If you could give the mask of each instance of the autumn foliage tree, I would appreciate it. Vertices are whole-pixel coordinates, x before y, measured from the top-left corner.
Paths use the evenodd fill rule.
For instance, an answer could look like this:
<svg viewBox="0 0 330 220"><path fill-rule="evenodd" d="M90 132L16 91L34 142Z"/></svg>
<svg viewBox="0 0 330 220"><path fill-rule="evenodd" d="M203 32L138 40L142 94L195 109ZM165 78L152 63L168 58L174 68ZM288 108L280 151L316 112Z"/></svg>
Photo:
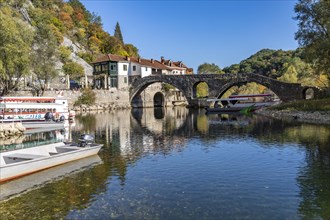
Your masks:
<svg viewBox="0 0 330 220"><path fill-rule="evenodd" d="M9 7L3 6L0 9L0 95L4 95L8 94L11 90L17 89L22 79L30 73L30 55L32 43L33 35L32 29L27 26L20 18L18 14Z"/></svg>
<svg viewBox="0 0 330 220"><path fill-rule="evenodd" d="M330 0L299 0L295 7L296 16L295 19L299 22L298 24L299 28L295 36L296 39L304 50L304 57L308 62L313 63L317 71L327 74L328 78L330 79L330 14Z"/></svg>

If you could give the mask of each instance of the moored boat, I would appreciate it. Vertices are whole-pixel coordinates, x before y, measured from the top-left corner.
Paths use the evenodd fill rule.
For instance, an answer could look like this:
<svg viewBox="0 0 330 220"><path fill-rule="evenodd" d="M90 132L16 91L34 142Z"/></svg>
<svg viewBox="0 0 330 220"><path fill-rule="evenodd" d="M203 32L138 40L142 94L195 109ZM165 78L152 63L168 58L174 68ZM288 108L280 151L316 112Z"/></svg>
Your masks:
<svg viewBox="0 0 330 220"><path fill-rule="evenodd" d="M80 139L80 143L67 143L61 142L28 148L21 149L10 151L0 152L0 182L7 181L13 179L55 166L97 154L103 145L99 144L93 143L93 139L91 135L82 135L82 138Z"/></svg>
<svg viewBox="0 0 330 220"><path fill-rule="evenodd" d="M69 106L67 98L61 97L0 97L0 118L1 122L22 122L39 121L43 121L53 119L53 120L62 121L71 119L75 116L75 112L73 110L69 110Z"/></svg>
<svg viewBox="0 0 330 220"><path fill-rule="evenodd" d="M207 101L211 102L215 102L214 103L213 107L208 107L206 108L206 112L207 114L214 113L218 114L221 113L227 113L246 112L251 112L257 109L253 105L241 106L243 105L236 106L239 102L240 101L248 100L245 98L229 98L227 99L208 99Z"/></svg>
<svg viewBox="0 0 330 220"><path fill-rule="evenodd" d="M271 94L252 94L248 95L233 95L228 97L230 98L222 99L209 99L206 101L213 103L213 107L207 107L206 109L206 113L223 113L234 112L249 113L261 108L273 105L278 104L280 101L274 98L275 97Z"/></svg>
<svg viewBox="0 0 330 220"><path fill-rule="evenodd" d="M22 195L20 194L26 193L39 187L53 181L57 181L66 177L72 174L80 173L92 168L103 163L101 159L98 155L93 155L88 157L77 160L54 167L19 178L9 181L5 182L0 185L0 201L3 200L9 199L17 195Z"/></svg>

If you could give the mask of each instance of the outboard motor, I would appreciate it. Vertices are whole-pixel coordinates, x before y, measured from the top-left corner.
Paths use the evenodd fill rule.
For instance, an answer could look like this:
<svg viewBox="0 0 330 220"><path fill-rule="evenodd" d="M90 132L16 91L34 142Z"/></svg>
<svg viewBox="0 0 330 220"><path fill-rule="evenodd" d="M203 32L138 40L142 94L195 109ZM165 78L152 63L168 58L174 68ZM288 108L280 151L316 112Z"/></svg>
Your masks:
<svg viewBox="0 0 330 220"><path fill-rule="evenodd" d="M52 112L47 112L44 117L46 121L47 120L48 121L53 120L54 117Z"/></svg>
<svg viewBox="0 0 330 220"><path fill-rule="evenodd" d="M85 147L89 144L95 143L94 142L94 136L90 134L82 134L78 140L79 140L79 146L81 147Z"/></svg>

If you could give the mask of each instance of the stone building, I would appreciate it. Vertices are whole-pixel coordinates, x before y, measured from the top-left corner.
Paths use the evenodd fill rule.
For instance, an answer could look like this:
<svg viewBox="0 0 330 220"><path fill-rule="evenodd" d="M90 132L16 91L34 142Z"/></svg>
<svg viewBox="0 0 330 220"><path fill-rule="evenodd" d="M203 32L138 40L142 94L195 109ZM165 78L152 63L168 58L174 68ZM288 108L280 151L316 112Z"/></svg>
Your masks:
<svg viewBox="0 0 330 220"><path fill-rule="evenodd" d="M171 60L166 60L162 56L160 61L153 59L147 59L131 57L125 57L117 55L111 54L107 54L100 57L94 62L92 63L93 65L94 87L100 89L109 89L113 88L122 89L128 88L130 83L136 78L146 77L150 75L173 74L183 75L186 74L190 74L193 72L192 68L189 68L180 61L175 62Z"/></svg>
<svg viewBox="0 0 330 220"><path fill-rule="evenodd" d="M193 69L188 67L181 61L165 60L163 56L159 61L154 59L148 59L132 57L127 57L111 54L107 54L99 57L93 64L93 78L94 76L93 88L103 90L108 90L115 93L120 91L128 93L130 84L134 80L152 75L176 75L193 74ZM154 83L146 88L139 96L135 97L131 103L132 107L144 107L167 106L174 105L178 103L185 102L185 97L183 97L180 91L174 88L170 89L170 91L164 91L164 85L161 83Z"/></svg>

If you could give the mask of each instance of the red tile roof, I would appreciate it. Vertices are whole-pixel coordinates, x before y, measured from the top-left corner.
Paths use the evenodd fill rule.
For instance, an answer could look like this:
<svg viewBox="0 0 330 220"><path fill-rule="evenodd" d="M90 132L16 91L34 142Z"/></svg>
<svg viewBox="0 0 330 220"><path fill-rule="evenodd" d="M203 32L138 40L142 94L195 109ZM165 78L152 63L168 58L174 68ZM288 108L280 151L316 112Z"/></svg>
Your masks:
<svg viewBox="0 0 330 220"><path fill-rule="evenodd" d="M192 68L189 68L180 61L178 61L174 62L170 60L166 60L162 57L160 61L152 59L147 59L132 57L125 57L117 55L111 54L106 54L108 55L103 55L97 58L96 61L92 62L93 64L103 62L109 61L122 62L133 62L141 65L142 66L146 66L151 67L157 69L171 70L172 69L187 69L187 71L192 72Z"/></svg>

